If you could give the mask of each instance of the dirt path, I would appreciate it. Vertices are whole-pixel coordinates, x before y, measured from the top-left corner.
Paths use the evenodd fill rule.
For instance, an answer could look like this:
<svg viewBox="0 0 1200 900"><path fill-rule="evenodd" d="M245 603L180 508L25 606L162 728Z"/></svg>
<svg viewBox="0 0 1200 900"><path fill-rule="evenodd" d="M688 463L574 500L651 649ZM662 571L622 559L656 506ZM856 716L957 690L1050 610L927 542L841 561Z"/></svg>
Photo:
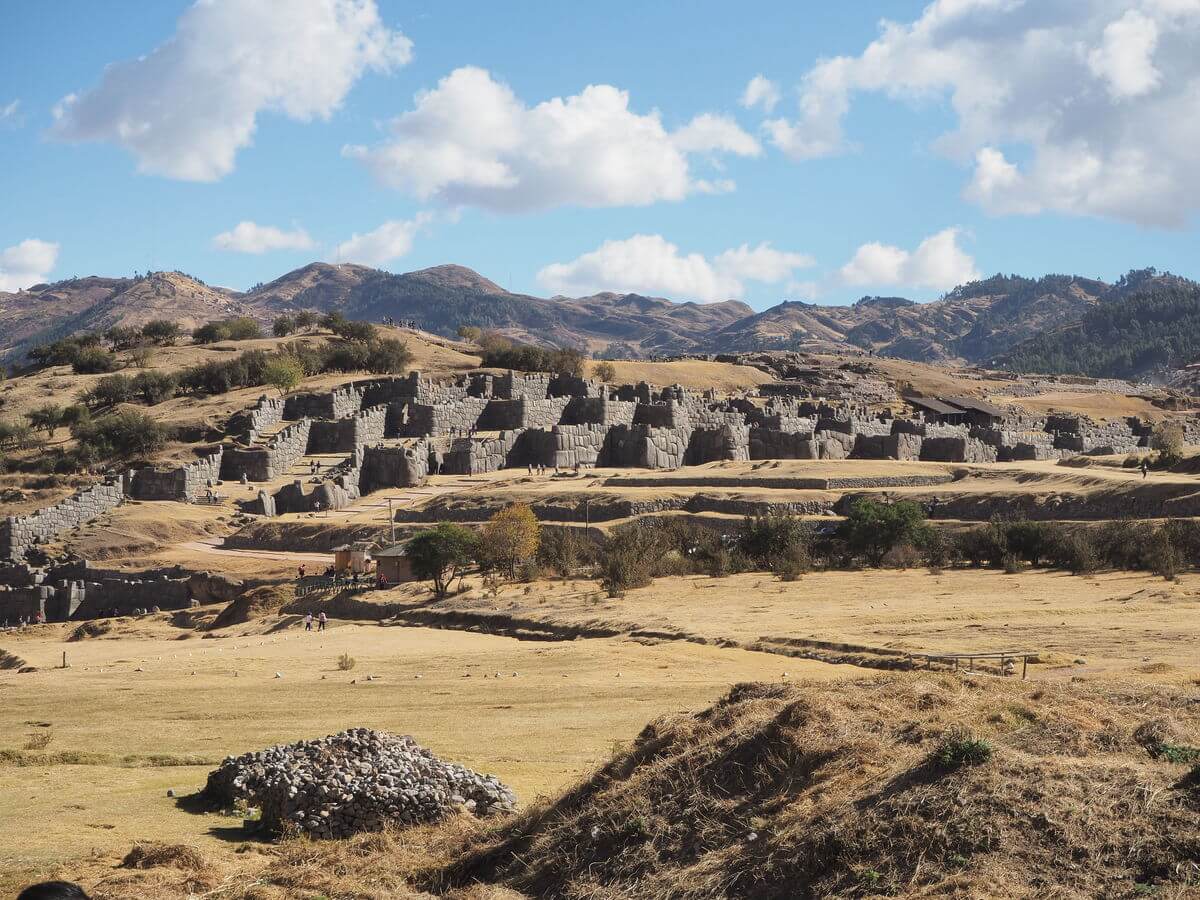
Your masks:
<svg viewBox="0 0 1200 900"><path fill-rule="evenodd" d="M219 546L223 539L214 538L208 540L194 541L177 545L177 549L188 550L202 553L247 558L254 558L322 564L329 564L333 562L333 554L325 553L264 550L224 549Z"/></svg>

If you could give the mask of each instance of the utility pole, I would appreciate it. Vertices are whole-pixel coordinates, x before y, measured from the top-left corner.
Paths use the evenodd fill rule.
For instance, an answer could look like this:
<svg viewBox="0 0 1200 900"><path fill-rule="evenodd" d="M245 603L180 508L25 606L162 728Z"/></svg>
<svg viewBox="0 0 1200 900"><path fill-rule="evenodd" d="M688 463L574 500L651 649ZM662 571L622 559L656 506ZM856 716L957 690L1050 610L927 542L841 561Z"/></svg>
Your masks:
<svg viewBox="0 0 1200 900"><path fill-rule="evenodd" d="M395 523L392 505L394 500L390 497L388 499L388 514L390 533L390 544L395 545Z"/></svg>

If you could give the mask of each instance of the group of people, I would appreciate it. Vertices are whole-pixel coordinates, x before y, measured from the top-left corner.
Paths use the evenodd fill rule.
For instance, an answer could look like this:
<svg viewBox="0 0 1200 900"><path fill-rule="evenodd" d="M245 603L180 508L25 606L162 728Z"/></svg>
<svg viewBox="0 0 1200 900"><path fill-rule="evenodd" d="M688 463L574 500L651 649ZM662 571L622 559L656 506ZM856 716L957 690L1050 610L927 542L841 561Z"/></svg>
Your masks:
<svg viewBox="0 0 1200 900"><path fill-rule="evenodd" d="M316 620L317 624L317 631L323 631L326 629L327 621L326 613L322 610ZM313 629L314 617L310 611L305 618L305 631L310 633Z"/></svg>
<svg viewBox="0 0 1200 900"><path fill-rule="evenodd" d="M4 620L3 627L5 629L14 628L23 628L29 625L38 624L44 624L47 620L44 612L40 610L33 616L24 616L18 617L15 624L11 624L7 618Z"/></svg>
<svg viewBox="0 0 1200 900"><path fill-rule="evenodd" d="M383 324L390 327L397 327L415 330L418 328L416 320L408 319L397 320L389 316L383 319Z"/></svg>

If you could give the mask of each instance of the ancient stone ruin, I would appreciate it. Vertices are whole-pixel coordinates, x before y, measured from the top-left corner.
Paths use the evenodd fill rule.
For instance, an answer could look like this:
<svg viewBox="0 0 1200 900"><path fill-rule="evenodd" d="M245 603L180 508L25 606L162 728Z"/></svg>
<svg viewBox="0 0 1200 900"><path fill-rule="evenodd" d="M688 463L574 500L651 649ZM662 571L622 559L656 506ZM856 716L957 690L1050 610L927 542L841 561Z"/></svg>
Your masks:
<svg viewBox="0 0 1200 900"><path fill-rule="evenodd" d="M261 826L274 834L289 826L319 838L341 838L365 831L377 831L390 824L408 825L435 822L460 809L481 816L515 811L517 801L512 791L496 779L441 760L410 738L358 727L319 739L277 746L227 759L210 774L202 796L220 807L230 807L239 802L261 810Z"/></svg>

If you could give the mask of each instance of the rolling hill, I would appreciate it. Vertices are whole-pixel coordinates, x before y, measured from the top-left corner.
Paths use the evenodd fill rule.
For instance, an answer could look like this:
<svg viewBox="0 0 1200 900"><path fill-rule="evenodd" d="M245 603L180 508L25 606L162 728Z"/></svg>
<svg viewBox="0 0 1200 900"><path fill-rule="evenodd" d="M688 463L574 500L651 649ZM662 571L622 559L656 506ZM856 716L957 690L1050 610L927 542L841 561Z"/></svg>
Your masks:
<svg viewBox="0 0 1200 900"><path fill-rule="evenodd" d="M601 293L581 298L544 298L511 292L466 267L450 264L397 275L362 266L312 263L244 293L211 287L178 272L154 273L137 279L85 278L38 286L17 294L0 294L0 358L19 359L29 347L72 332L143 323L151 318L169 318L189 328L216 319L248 314L267 322L282 313L308 309L367 320L413 320L423 329L451 337L461 325L473 325L529 342L585 348L594 354L621 357L781 349L821 352L850 347L915 361L999 365L1036 371L1137 376L1164 364L1164 355L1151 352L1155 341L1116 360L1105 348L1126 343L1113 336L1129 329L1135 344L1140 323L1159 320L1145 307L1145 295L1169 288L1182 295L1200 290L1193 282L1148 270L1133 272L1114 284L1077 276L1051 275L1036 279L1004 274L962 285L934 302L919 303L902 297L865 297L845 307L787 301L758 313L739 300L699 305L634 294ZM1200 326L1186 316L1162 319L1178 326L1170 337L1174 364L1187 364L1200 349Z"/></svg>

